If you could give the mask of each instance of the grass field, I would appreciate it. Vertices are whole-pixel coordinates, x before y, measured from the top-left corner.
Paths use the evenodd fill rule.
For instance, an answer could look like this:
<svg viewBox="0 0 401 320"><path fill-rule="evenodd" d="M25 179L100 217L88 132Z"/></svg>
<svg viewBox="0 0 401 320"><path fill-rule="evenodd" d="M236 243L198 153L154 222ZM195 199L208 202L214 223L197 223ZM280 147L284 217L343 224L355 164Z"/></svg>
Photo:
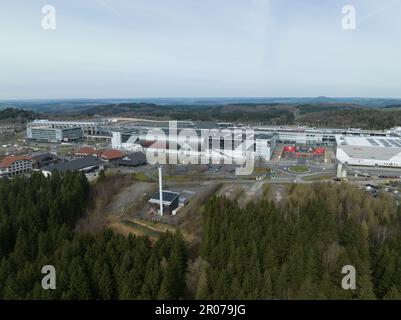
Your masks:
<svg viewBox="0 0 401 320"><path fill-rule="evenodd" d="M134 233L138 233L147 236L152 239L157 239L161 234L161 232L148 228L142 225L131 221L125 220L121 222L124 225L132 229L133 229Z"/></svg>
<svg viewBox="0 0 401 320"><path fill-rule="evenodd" d="M177 182L183 182L192 181L193 179L193 177L192 176L176 175L169 175L165 176L165 178L166 181Z"/></svg>
<svg viewBox="0 0 401 320"><path fill-rule="evenodd" d="M75 151L75 147L72 145L58 145L57 148L57 153L61 155L65 155L67 154Z"/></svg>
<svg viewBox="0 0 401 320"><path fill-rule="evenodd" d="M320 175L308 177L304 177L303 180L308 181L316 181L327 180L331 180L337 176L333 174L331 175Z"/></svg>
<svg viewBox="0 0 401 320"><path fill-rule="evenodd" d="M300 174L310 172L310 171L309 167L305 166L292 166L294 167L290 167L288 170L293 173Z"/></svg>
<svg viewBox="0 0 401 320"><path fill-rule="evenodd" d="M134 180L136 181L145 182L149 182L153 179L151 179L144 174L146 173L140 172L136 172L138 173L134 173Z"/></svg>
<svg viewBox="0 0 401 320"><path fill-rule="evenodd" d="M271 169L270 168L262 167L256 167L254 170L254 174L262 175L265 174L269 174L271 173Z"/></svg>

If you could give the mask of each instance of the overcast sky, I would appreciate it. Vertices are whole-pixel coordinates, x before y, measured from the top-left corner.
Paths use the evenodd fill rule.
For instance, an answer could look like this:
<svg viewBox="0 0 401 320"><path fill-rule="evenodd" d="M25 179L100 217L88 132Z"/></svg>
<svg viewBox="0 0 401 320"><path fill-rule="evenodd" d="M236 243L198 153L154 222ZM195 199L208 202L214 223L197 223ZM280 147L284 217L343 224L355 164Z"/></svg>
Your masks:
<svg viewBox="0 0 401 320"><path fill-rule="evenodd" d="M397 0L138 0L0 0L0 98L130 98L153 97L308 97L321 96L344 97L386 97L401 98L401 1ZM342 27L342 7L347 4L355 5L357 15L357 26L355 31L345 31ZM56 30L46 31L41 28L42 6L52 4L56 10Z"/></svg>

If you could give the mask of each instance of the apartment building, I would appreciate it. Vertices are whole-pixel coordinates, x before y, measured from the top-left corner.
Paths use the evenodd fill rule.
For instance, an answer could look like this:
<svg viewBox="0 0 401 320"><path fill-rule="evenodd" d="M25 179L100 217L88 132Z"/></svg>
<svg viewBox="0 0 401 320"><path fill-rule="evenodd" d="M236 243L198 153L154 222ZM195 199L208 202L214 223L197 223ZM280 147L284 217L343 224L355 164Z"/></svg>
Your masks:
<svg viewBox="0 0 401 320"><path fill-rule="evenodd" d="M3 177L10 177L25 173L28 173L32 171L33 161L32 163L32 158L27 156L9 156L5 158L0 162L0 176Z"/></svg>

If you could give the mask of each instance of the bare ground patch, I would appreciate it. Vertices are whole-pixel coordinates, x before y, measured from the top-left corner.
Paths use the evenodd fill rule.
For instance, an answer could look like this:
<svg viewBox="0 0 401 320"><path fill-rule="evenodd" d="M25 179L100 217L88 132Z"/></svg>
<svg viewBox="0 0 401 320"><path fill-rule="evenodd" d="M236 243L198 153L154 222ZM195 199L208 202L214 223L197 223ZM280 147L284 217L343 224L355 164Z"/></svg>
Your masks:
<svg viewBox="0 0 401 320"><path fill-rule="evenodd" d="M144 185L143 183L137 182L133 179L133 175L126 175L112 174L114 175L109 175L103 180L97 182L91 186L89 206L85 215L78 221L76 229L78 231L97 231L109 226L109 224L119 219L124 213L125 208L132 202L138 199L139 195L145 193L148 188L151 189L151 186Z"/></svg>

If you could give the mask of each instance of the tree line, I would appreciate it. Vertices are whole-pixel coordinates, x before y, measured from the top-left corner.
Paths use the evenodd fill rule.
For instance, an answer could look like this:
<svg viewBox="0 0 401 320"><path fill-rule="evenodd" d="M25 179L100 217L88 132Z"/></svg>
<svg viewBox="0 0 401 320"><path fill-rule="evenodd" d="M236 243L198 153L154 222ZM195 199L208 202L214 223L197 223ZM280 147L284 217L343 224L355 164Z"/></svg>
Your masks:
<svg viewBox="0 0 401 320"><path fill-rule="evenodd" d="M123 103L112 105L105 105L90 107L81 112L90 115L100 114L105 115L138 116L181 121L187 120L196 121L217 121L240 122L244 123L249 122L265 123L284 124L293 124L294 116L293 112L294 106L275 104L239 104L217 105L161 105L141 103Z"/></svg>
<svg viewBox="0 0 401 320"><path fill-rule="evenodd" d="M82 173L54 174L50 178L34 173L31 178L21 177L10 180L0 179L0 299L176 299L185 298L208 299L401 299L401 210L397 201L385 194L376 198L348 184L291 185L285 199L278 203L271 201L267 191L261 199L253 201L241 208L237 201L221 197L214 197L205 202L203 213L203 234L199 252L194 254L196 263L188 260L186 245L180 233L165 233L153 244L147 237L123 236L106 229L92 233L76 231L77 221L87 209L91 187ZM57 272L57 290L44 290L41 286L41 268L45 265L53 265ZM346 264L356 268L356 290L344 290L341 285L343 275L341 271Z"/></svg>
<svg viewBox="0 0 401 320"><path fill-rule="evenodd" d="M39 114L33 111L29 110L20 109L14 108L7 108L3 110L0 110L0 121L11 121L11 120L19 122L24 122L28 121L33 120L39 116Z"/></svg>
<svg viewBox="0 0 401 320"><path fill-rule="evenodd" d="M331 127L352 128L356 128L380 130L388 129L399 126L401 119L401 109L378 109L357 107L347 110L316 111L312 113L306 113L296 120L303 124L315 127Z"/></svg>

